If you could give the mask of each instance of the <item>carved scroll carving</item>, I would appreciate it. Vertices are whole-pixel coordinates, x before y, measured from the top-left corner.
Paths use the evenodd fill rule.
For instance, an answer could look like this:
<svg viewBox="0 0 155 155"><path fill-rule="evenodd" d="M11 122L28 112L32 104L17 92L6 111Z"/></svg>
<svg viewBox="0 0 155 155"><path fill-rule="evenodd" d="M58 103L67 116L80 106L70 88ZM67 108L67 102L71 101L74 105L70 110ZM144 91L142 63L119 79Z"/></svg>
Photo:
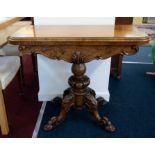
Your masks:
<svg viewBox="0 0 155 155"><path fill-rule="evenodd" d="M134 54L138 52L138 48L137 46L125 45L120 46L116 45L114 46L110 45L96 46L95 45L89 46L61 46L55 45L51 46L49 45L45 46L39 45L22 45L18 47L20 48L19 49L22 54L35 53L41 54L49 58L54 59L63 60L72 63L75 61L80 62L86 63L93 60L98 59L105 59L110 57L114 55L120 54L125 55L130 55Z"/></svg>

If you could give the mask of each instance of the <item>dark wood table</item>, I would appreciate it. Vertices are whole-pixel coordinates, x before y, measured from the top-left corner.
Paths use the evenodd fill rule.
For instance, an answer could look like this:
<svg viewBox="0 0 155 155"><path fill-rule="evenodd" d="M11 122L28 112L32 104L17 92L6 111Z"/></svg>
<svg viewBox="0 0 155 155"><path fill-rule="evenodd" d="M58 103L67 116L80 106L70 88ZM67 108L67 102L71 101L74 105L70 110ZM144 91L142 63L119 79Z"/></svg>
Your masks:
<svg viewBox="0 0 155 155"><path fill-rule="evenodd" d="M124 25L112 26L113 25L105 26L100 26L31 26L22 29L9 38L8 41L12 44L19 45L19 49L22 54L34 53L38 53L52 59L63 60L73 64L71 69L73 74L68 80L70 87L64 91L62 101L60 112L58 116L53 116L47 123L44 127L45 130L51 130L62 122L65 118L68 112L72 106L73 106L81 110L84 106L88 107L91 114L98 124L102 126L106 131L115 132L115 128L112 124L107 117L101 117L98 111L98 104L105 100L102 98L97 98L94 90L88 87L90 83L89 77L85 75L86 69L85 63L95 60L105 59L118 54L126 55L130 55L135 54L138 50L138 45L143 45L148 43L150 39L145 33L138 31L135 27L131 26Z"/></svg>

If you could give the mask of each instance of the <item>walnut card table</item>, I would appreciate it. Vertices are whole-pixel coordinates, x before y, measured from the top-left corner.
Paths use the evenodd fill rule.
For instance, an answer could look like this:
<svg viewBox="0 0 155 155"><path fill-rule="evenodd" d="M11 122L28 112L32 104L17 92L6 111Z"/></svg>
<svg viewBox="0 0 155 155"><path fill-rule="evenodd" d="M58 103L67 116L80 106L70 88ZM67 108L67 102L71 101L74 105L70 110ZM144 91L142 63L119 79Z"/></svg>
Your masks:
<svg viewBox="0 0 155 155"><path fill-rule="evenodd" d="M91 114L97 123L101 126L107 131L113 132L116 128L112 124L107 117L101 117L98 111L98 105L105 100L101 98L97 98L94 90L88 87L90 83L89 77L85 75L86 69L85 63L95 60L105 59L117 54L121 54L130 55L135 54L138 50L138 45L143 45L148 43L150 39L145 33L139 31L133 26L122 25L114 26L111 25L107 26L102 25L98 26L94 26L88 25L90 26L29 26L20 30L8 39L10 43L15 45L19 45L19 49L22 54L34 53L38 53L48 57L48 58L67 61L67 62L72 63L72 70L73 75L68 79L69 86L71 87L64 91L61 106L60 112L58 116L53 116L47 123L44 127L45 130L51 130L62 122L65 118L68 112L72 106L81 109L85 106L87 106Z"/></svg>

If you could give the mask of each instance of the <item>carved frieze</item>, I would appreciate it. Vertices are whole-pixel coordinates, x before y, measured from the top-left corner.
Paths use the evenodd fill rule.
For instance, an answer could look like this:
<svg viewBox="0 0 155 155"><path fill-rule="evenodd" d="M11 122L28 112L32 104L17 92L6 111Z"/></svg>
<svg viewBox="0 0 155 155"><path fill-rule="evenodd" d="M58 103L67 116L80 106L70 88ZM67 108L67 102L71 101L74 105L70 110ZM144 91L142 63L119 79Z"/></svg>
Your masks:
<svg viewBox="0 0 155 155"><path fill-rule="evenodd" d="M96 46L95 45L89 46L61 46L55 45L53 46L49 45L45 46L39 45L21 45L23 46L19 46L19 49L22 54L35 53L41 54L49 58L53 59L62 60L72 63L76 61L77 62L81 62L86 63L93 60L98 59L105 59L110 57L114 55L120 54L125 55L131 55L136 53L137 51L138 53L138 48L137 46L125 45L120 46L116 45L114 46L110 45Z"/></svg>

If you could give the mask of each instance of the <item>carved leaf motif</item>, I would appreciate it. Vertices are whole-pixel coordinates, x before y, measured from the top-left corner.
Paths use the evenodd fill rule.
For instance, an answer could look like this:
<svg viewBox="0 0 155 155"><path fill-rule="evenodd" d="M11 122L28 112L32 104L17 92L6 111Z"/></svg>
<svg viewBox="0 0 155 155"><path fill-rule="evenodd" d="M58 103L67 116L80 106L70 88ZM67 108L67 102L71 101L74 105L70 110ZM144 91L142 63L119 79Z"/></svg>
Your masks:
<svg viewBox="0 0 155 155"><path fill-rule="evenodd" d="M77 64L82 63L86 62L85 61L85 59L84 55L81 54L81 52L74 52L72 58L72 62Z"/></svg>

